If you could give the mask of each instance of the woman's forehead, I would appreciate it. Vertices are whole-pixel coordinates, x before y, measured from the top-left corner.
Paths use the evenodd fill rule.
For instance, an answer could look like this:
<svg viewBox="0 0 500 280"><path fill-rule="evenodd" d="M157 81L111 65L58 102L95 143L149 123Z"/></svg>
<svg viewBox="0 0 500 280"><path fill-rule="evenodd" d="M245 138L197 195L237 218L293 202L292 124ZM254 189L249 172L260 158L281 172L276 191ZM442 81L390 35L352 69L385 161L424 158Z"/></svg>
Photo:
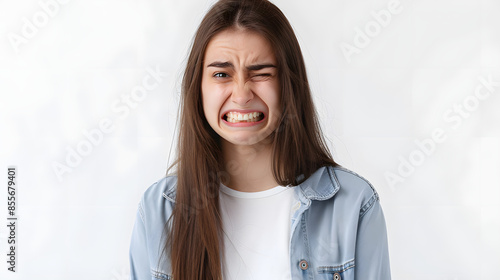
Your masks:
<svg viewBox="0 0 500 280"><path fill-rule="evenodd" d="M212 60L244 60L247 62L261 62L266 61L271 63L275 63L274 51L268 40L263 36L256 32L243 29L228 29L217 34L210 40L205 53L205 62L211 63Z"/></svg>

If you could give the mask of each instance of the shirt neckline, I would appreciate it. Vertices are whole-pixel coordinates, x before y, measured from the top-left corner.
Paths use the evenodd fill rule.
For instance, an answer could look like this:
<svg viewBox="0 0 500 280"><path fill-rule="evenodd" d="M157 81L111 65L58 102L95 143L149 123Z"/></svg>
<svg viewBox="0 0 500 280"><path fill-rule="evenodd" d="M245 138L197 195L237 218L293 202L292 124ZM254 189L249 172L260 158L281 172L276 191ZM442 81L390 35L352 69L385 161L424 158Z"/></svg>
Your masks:
<svg viewBox="0 0 500 280"><path fill-rule="evenodd" d="M288 189L290 189L291 188L287 186L283 186L279 185L269 189L263 191L253 192L246 192L238 191L226 186L225 185L221 183L220 186L220 191L230 196L238 198L250 199L261 198L269 197L280 193Z"/></svg>

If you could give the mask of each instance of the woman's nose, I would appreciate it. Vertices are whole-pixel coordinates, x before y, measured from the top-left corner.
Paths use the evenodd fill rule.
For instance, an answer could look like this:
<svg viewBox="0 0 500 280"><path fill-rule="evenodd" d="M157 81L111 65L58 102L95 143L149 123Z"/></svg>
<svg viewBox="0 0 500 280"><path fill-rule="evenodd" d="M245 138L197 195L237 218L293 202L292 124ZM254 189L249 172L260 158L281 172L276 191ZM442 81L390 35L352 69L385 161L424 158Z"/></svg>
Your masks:
<svg viewBox="0 0 500 280"><path fill-rule="evenodd" d="M234 85L233 90L231 96L231 100L232 102L237 104L240 106L244 106L250 101L253 99L254 95L247 83L241 82L242 83L235 82Z"/></svg>

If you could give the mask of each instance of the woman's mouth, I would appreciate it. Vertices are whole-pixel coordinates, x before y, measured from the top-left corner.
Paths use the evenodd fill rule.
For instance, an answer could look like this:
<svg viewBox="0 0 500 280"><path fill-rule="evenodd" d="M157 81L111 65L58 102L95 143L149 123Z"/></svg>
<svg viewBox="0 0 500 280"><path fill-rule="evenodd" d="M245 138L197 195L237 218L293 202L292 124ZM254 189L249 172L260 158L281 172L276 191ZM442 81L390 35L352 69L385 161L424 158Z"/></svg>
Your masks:
<svg viewBox="0 0 500 280"><path fill-rule="evenodd" d="M254 123L259 122L264 119L264 114L261 112L250 112L246 113L232 112L228 112L223 116L223 120L229 123Z"/></svg>

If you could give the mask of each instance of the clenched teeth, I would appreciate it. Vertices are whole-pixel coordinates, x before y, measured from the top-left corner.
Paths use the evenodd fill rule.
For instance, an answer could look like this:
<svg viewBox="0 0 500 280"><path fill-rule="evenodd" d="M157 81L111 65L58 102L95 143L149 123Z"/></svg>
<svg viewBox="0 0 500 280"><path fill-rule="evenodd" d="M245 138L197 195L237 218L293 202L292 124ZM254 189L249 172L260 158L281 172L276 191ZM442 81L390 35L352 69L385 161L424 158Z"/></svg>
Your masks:
<svg viewBox="0 0 500 280"><path fill-rule="evenodd" d="M255 122L260 121L263 117L263 113L259 112L254 112L243 114L236 112L230 112L225 115L226 122L227 121L232 123L241 122Z"/></svg>

